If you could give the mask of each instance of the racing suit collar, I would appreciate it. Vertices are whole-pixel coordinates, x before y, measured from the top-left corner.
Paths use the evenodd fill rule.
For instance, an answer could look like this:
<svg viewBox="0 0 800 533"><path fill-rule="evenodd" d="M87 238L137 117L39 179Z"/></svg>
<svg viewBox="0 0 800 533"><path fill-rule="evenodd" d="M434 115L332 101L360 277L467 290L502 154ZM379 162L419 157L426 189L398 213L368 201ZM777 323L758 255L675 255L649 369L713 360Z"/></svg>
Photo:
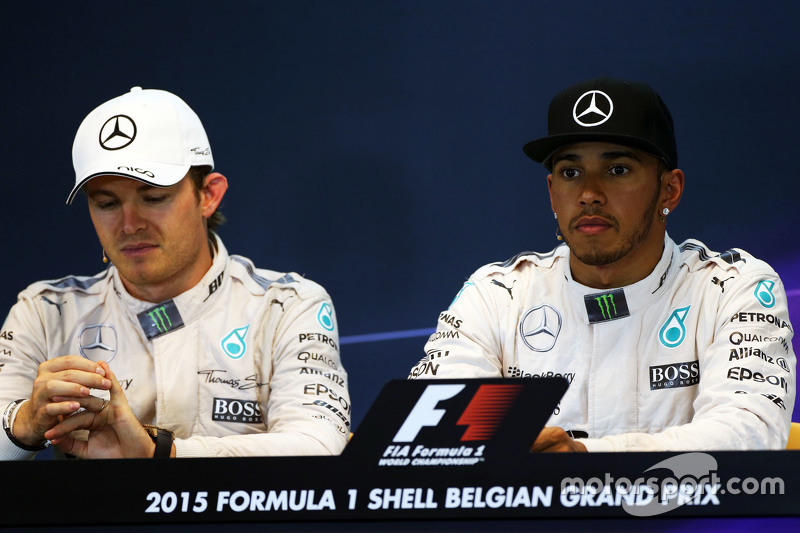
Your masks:
<svg viewBox="0 0 800 533"><path fill-rule="evenodd" d="M567 290L570 303L577 309L584 308L588 298L602 298L602 295L615 294L618 300L621 298L626 304L628 314L633 314L649 306L665 293L662 288L671 284L677 272L679 248L666 233L665 235L664 249L660 259L653 271L645 278L631 285L603 290L583 285L575 281L571 274L568 261L564 261L564 275L567 281ZM589 324L593 322L587 309L587 313L584 317L584 323Z"/></svg>
<svg viewBox="0 0 800 533"><path fill-rule="evenodd" d="M212 233L215 251L211 267L197 285L170 300L156 304L136 299L127 292L116 268L112 265L109 269L112 275L114 289L124 307L128 310L134 323L139 322L137 317L155 307L170 303L179 314L183 324L187 324L199 317L211 308L211 304L218 298L222 291L223 286L227 283L226 274L229 258L227 250L219 237Z"/></svg>

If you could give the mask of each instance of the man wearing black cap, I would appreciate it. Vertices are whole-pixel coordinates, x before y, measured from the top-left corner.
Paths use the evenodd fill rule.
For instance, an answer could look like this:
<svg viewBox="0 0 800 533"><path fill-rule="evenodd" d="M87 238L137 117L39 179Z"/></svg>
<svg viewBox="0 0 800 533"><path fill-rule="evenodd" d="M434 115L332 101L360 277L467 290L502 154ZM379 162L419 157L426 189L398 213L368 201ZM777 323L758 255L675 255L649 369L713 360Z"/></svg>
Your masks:
<svg viewBox="0 0 800 533"><path fill-rule="evenodd" d="M677 246L666 233L666 219L679 203L684 187L684 174L678 167L672 118L660 96L647 85L601 77L575 85L559 93L551 102L548 119L549 136L525 144L524 153L550 170L547 181L559 239L565 242L549 253L523 253L507 261L483 266L465 284L447 310L440 314L437 332L428 340L424 359L411 372L410 378L562 376L571 384L535 444L533 451L633 451L722 449L783 449L787 442L795 396L795 359L785 291L777 274L765 263L736 248L718 255L694 239Z"/></svg>

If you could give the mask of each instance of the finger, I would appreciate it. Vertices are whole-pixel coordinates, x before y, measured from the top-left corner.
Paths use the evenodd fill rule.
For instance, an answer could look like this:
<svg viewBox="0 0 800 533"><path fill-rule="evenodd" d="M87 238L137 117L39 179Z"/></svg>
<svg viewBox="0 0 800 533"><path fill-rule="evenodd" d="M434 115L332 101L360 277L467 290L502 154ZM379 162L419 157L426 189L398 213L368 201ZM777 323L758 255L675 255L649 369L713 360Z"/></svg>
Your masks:
<svg viewBox="0 0 800 533"><path fill-rule="evenodd" d="M81 411L66 418L54 426L44 433L45 438L52 440L57 439L77 430L90 430L97 427L97 417L95 413L88 411Z"/></svg>
<svg viewBox="0 0 800 533"><path fill-rule="evenodd" d="M55 373L71 369L92 373L97 373L103 376L103 370L98 363L77 355L66 355L47 360L40 365L40 368L47 372Z"/></svg>
<svg viewBox="0 0 800 533"><path fill-rule="evenodd" d="M81 401L76 401L71 398L49 403L44 406L44 410L47 416L50 417L56 418L60 416L68 416L78 411L82 406Z"/></svg>
<svg viewBox="0 0 800 533"><path fill-rule="evenodd" d="M112 383L103 375L95 371L87 371L79 369L66 369L58 372L49 372L36 377L41 381L56 381L74 384L86 387L86 388L108 390ZM99 371L104 372L101 366L96 366Z"/></svg>
<svg viewBox="0 0 800 533"><path fill-rule="evenodd" d="M77 403L80 408L95 412L99 412L105 405L109 401L96 396L91 395L83 398L63 397L58 396L50 399L54 403L48 405L55 405L59 402L70 402Z"/></svg>
<svg viewBox="0 0 800 533"><path fill-rule="evenodd" d="M72 398L76 399L88 397L91 393L91 389L83 385L77 383L64 381L58 379L52 378L43 383L35 383L34 390L33 399L42 403L51 402L55 397L66 398Z"/></svg>
<svg viewBox="0 0 800 533"><path fill-rule="evenodd" d="M118 405L123 405L127 407L127 401L122 388L115 375L108 365L105 361L101 361L100 364L103 368L104 372L111 384L110 389L110 397L113 404Z"/></svg>
<svg viewBox="0 0 800 533"><path fill-rule="evenodd" d="M55 445L65 453L78 457L85 457L88 447L88 442L76 439L70 435L63 436L65 437L55 439L51 439L51 443Z"/></svg>

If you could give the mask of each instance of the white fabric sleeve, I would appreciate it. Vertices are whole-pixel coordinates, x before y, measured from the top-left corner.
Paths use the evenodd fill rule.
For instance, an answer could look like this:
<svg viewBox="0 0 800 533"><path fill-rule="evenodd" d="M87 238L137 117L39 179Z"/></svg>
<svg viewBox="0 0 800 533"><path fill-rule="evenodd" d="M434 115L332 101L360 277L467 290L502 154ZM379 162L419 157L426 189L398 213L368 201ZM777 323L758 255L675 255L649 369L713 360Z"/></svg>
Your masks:
<svg viewBox="0 0 800 533"><path fill-rule="evenodd" d="M195 436L175 441L177 457L228 456L268 456L335 455L341 453L349 438L351 411L346 372L342 364L339 352L338 327L330 297L319 287L308 297L291 298L275 331L263 331L260 336L267 342L272 339L272 346L263 346L262 376L270 376L268 402L261 402L262 416L268 427L267 433L218 437Z"/></svg>
<svg viewBox="0 0 800 533"><path fill-rule="evenodd" d="M710 346L699 349L700 373L699 394L693 404L695 413L691 423L669 428L657 434L633 433L579 440L591 451L776 450L786 449L796 392L796 359L791 342L793 334L789 320L787 299L782 282L770 268L750 273L734 286L718 310L704 309L714 323L714 339ZM764 282L774 298L768 308L755 296L758 291L767 296ZM750 341L741 341L746 334Z"/></svg>
<svg viewBox="0 0 800 533"><path fill-rule="evenodd" d="M46 361L45 328L34 304L29 298L20 298L10 311L0 333L0 413L10 403L19 399L30 398L34 381L37 375L39 363ZM23 450L10 441L5 431L0 431L0 460L32 459L37 453Z"/></svg>
<svg viewBox="0 0 800 533"><path fill-rule="evenodd" d="M502 361L501 344L498 332L498 313L493 302L485 295L479 283L471 278L464 285L447 310L440 313L436 331L425 344L425 356L410 370L409 379L463 378L493 378L502 377Z"/></svg>

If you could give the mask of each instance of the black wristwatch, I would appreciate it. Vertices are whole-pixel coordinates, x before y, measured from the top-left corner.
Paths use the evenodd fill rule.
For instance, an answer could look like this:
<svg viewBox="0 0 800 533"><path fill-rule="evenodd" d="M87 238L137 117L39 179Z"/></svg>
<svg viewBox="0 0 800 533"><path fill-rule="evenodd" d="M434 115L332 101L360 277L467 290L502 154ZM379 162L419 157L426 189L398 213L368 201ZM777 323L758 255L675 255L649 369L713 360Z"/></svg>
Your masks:
<svg viewBox="0 0 800 533"><path fill-rule="evenodd" d="M155 426L147 425L142 425L155 444L155 448L153 458L170 458L173 441L173 433L166 429Z"/></svg>

